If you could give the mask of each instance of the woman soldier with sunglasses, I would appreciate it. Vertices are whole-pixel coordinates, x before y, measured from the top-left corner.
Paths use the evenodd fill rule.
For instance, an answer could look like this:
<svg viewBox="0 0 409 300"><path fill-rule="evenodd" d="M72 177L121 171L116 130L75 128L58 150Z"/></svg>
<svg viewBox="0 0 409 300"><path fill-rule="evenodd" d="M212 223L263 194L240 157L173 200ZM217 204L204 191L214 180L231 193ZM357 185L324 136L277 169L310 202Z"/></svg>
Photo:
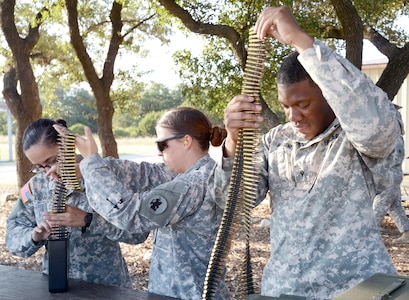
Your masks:
<svg viewBox="0 0 409 300"><path fill-rule="evenodd" d="M149 273L149 292L184 299L201 299L208 264L221 220L225 203L213 186L213 182L219 180L212 176L215 162L209 155L209 141L215 146L219 146L226 135L225 129L213 127L207 117L195 108L179 107L169 111L162 116L157 123L156 129L159 154L163 159L163 164L144 162L140 164L140 175L131 178L127 175L128 170L124 168L121 161L104 159L97 153L98 149L89 128L85 129L86 139L77 136L76 145L84 157L79 167L85 179L89 203L91 207L109 221L120 228L131 232L140 233L153 230L153 238L154 244ZM217 299L230 299L226 284L221 280L216 295ZM138 190L127 188L129 179L141 185ZM170 171L174 173L174 179L170 181L160 175Z"/></svg>
<svg viewBox="0 0 409 300"><path fill-rule="evenodd" d="M6 239L6 245L12 254L22 257L28 257L32 255L44 246L46 248L43 260L43 272L48 274L48 262L47 241L51 228L50 223L42 217L52 205L55 180L59 176L56 172L56 164L58 149L58 133L52 126L56 124L66 125L64 120L39 119L28 126L23 136L22 142L25 155L32 163L31 171L36 173L21 190L21 196L7 220ZM66 204L66 212L60 213L61 221L60 225L69 226L68 273L68 277L101 284L131 287L131 281L127 266L120 248L119 241L134 244L142 242L147 238L148 233L137 233L131 234L117 228L97 214L93 212L87 201L86 193L84 191L70 190L67 195Z"/></svg>

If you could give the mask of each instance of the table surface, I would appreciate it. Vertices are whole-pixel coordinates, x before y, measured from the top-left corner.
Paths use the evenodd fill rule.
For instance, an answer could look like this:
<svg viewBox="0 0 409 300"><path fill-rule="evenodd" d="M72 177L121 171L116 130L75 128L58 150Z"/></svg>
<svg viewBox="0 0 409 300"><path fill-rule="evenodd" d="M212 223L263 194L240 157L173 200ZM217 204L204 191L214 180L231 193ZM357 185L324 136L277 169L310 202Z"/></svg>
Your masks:
<svg viewBox="0 0 409 300"><path fill-rule="evenodd" d="M172 298L121 287L100 285L83 281L70 279L68 283L68 291L61 293L50 293L48 290L48 276L39 272L0 265L0 299L5 300L25 300L23 299L31 300L62 299L66 300L89 299L117 299L126 300L130 299L135 300L157 300L176 299Z"/></svg>
<svg viewBox="0 0 409 300"><path fill-rule="evenodd" d="M359 284L336 297L332 300L366 300L378 299L401 300L409 300L409 277L400 276L396 276L385 274L378 273L372 276ZM400 288L396 289L394 292L390 293L390 287L396 283L396 282L404 281L404 284L400 285ZM385 296L385 298L380 297L387 292L391 294L389 296Z"/></svg>

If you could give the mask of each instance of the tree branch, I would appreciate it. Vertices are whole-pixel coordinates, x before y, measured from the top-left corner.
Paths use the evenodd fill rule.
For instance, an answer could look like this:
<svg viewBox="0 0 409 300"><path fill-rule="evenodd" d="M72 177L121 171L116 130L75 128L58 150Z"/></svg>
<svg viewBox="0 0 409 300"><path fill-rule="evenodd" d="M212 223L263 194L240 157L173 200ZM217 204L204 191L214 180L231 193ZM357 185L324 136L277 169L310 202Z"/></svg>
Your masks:
<svg viewBox="0 0 409 300"><path fill-rule="evenodd" d="M100 84L98 76L95 69L92 61L89 55L83 42L83 39L81 35L79 30L78 19L78 11L77 7L78 1L76 0L67 0L66 5L68 16L68 21L70 32L71 43L83 67L85 75L87 79L93 90L98 89L98 85Z"/></svg>
<svg viewBox="0 0 409 300"><path fill-rule="evenodd" d="M131 27L128 31L124 33L122 37L123 37L123 39L129 34L131 33L137 28L143 24L147 21L157 16L157 14L155 13L139 21L138 23Z"/></svg>
<svg viewBox="0 0 409 300"><path fill-rule="evenodd" d="M350 0L330 0L336 12L336 14L342 25L346 43L346 58L354 64L357 68L361 68L362 64L363 40L363 23L356 9Z"/></svg>
<svg viewBox="0 0 409 300"><path fill-rule="evenodd" d="M118 54L119 48L123 40L122 31L123 23L121 18L122 4L119 3L119 1L113 1L112 8L110 14L110 19L112 24L111 37L106 59L104 64L103 71L103 77L104 85L110 87L114 79L114 66L117 54Z"/></svg>
<svg viewBox="0 0 409 300"><path fill-rule="evenodd" d="M174 16L180 19L185 26L191 31L195 33L212 35L224 38L228 40L233 52L243 69L246 61L247 54L242 37L235 29L229 26L225 25L217 25L195 21L190 13L178 5L176 1L168 0L159 0L159 3L163 6Z"/></svg>
<svg viewBox="0 0 409 300"><path fill-rule="evenodd" d="M395 55L396 55L399 50L399 48L395 45L391 43L383 36L377 31L369 25L365 25L364 28L363 33L363 37L371 42L379 51L390 59Z"/></svg>

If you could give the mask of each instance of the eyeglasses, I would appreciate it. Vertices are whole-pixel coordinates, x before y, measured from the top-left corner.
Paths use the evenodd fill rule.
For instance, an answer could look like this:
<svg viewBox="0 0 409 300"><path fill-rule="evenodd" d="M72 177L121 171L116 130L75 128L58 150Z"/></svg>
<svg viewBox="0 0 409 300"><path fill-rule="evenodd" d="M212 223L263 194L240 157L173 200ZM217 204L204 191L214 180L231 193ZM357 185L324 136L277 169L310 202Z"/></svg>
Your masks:
<svg viewBox="0 0 409 300"><path fill-rule="evenodd" d="M40 173L46 171L46 170L51 168L57 161L57 159L55 159L55 160L45 165L34 165L32 164L30 168L30 172L35 173Z"/></svg>
<svg viewBox="0 0 409 300"><path fill-rule="evenodd" d="M159 152L163 152L168 146L168 141L181 138L185 136L187 134L178 134L180 135L171 136L173 137L165 138L166 139L156 141L157 147L159 151Z"/></svg>

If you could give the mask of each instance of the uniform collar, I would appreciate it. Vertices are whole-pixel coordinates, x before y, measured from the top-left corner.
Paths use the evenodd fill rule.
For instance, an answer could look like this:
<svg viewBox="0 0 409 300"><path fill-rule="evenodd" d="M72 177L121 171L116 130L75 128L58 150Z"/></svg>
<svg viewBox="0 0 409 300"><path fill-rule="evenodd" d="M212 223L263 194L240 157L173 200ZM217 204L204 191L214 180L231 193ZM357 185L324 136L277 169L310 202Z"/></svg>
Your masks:
<svg viewBox="0 0 409 300"><path fill-rule="evenodd" d="M305 147L307 147L316 143L318 143L330 136L337 130L340 128L340 124L337 118L335 118L333 122L321 133L312 139L311 140L307 140L301 137L297 131L295 130L291 124L289 124L292 129L292 136L286 136L291 139Z"/></svg>

